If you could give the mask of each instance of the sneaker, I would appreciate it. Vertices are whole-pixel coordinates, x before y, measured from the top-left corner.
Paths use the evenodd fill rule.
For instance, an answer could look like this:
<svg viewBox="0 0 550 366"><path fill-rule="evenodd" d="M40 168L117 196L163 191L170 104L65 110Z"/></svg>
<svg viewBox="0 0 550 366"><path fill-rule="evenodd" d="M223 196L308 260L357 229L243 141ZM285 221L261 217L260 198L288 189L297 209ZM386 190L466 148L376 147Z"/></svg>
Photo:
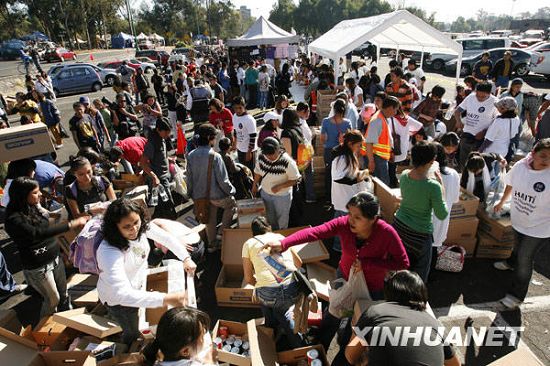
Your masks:
<svg viewBox="0 0 550 366"><path fill-rule="evenodd" d="M521 304L523 302L515 297L515 296L508 294L503 298L499 301L502 305L503 305L509 310L513 310L518 308Z"/></svg>
<svg viewBox="0 0 550 366"><path fill-rule="evenodd" d="M509 265L507 261L499 261L493 263L494 268L503 271L510 270L514 270L514 268L513 267Z"/></svg>

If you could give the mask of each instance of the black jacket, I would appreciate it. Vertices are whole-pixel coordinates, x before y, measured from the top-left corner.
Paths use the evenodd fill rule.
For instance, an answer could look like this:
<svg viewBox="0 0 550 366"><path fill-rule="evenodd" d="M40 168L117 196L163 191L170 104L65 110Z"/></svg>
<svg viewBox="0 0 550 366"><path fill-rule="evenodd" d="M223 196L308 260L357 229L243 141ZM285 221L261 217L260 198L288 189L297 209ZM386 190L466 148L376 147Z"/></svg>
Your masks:
<svg viewBox="0 0 550 366"><path fill-rule="evenodd" d="M514 67L514 62L510 59L510 64L509 73L506 75L503 74L505 66L505 62L504 59L499 59L495 64L492 71L492 75L495 79L499 76L511 77Z"/></svg>

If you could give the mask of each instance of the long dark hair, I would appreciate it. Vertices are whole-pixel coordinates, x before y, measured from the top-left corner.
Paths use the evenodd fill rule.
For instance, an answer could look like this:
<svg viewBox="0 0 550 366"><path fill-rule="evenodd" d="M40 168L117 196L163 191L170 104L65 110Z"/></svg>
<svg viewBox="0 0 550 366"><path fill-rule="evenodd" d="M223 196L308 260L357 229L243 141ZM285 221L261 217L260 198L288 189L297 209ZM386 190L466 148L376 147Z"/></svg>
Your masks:
<svg viewBox="0 0 550 366"><path fill-rule="evenodd" d="M438 163L441 174L447 175L449 174L445 169L448 165L448 160L443 145L437 142L432 142L432 145L434 145L436 149L436 160Z"/></svg>
<svg viewBox="0 0 550 366"><path fill-rule="evenodd" d="M123 251L129 248L129 241L121 235L117 225L123 218L133 212L139 215L141 220L141 224L137 238L139 239L143 233L148 229L148 218L144 208L140 203L125 198L121 198L114 201L110 204L105 213L102 229L106 242L115 247Z"/></svg>
<svg viewBox="0 0 550 366"><path fill-rule="evenodd" d="M333 158L340 156L344 156L346 160L346 165L351 168L350 171L355 171L359 164L357 157L348 145L352 145L363 141L363 137L361 133L357 130L350 130L344 134L344 142L333 149Z"/></svg>
<svg viewBox="0 0 550 366"><path fill-rule="evenodd" d="M197 348L205 332L208 332L210 325L210 319L207 314L197 309L185 307L177 307L169 310L163 314L157 327L157 331L155 340L147 346L143 352L147 362L150 366L154 364L159 350L162 352L165 361L176 361L184 358L179 352L185 347Z"/></svg>
<svg viewBox="0 0 550 366"><path fill-rule="evenodd" d="M31 192L37 188L39 188L38 182L28 177L18 177L12 181L9 190L9 194L10 200L6 209L6 217L8 217L14 213L21 213L30 217L34 224L37 222L39 218L38 211L28 203L28 197Z"/></svg>
<svg viewBox="0 0 550 366"><path fill-rule="evenodd" d="M361 212L362 216L370 220L375 219L379 213L379 203L377 197L370 193L366 191L355 194L346 204L346 208L349 210L350 207L354 207L358 208Z"/></svg>
<svg viewBox="0 0 550 366"><path fill-rule="evenodd" d="M299 116L295 110L291 109L285 109L283 112L282 116L282 120L281 127L283 130L287 130L301 126L300 125L300 120Z"/></svg>
<svg viewBox="0 0 550 366"><path fill-rule="evenodd" d="M19 177L24 177L22 176L30 177L30 175L36 168L36 164L34 160L30 159L21 159L19 160L11 161L8 166L7 174L6 179L15 179Z"/></svg>

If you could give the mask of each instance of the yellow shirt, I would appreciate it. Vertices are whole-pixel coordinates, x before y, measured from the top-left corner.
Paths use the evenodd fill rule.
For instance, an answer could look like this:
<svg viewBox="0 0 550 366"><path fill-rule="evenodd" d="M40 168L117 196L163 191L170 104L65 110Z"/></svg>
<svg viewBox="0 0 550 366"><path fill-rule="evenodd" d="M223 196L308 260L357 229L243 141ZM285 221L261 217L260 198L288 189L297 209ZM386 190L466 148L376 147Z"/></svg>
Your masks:
<svg viewBox="0 0 550 366"><path fill-rule="evenodd" d="M271 241L284 239L284 236L274 233L267 233L250 239L244 243L242 251L242 257L250 259L254 269L254 275L256 279L256 288L263 287L271 287L279 285L274 275L270 270L270 267L264 259L262 255L264 253L268 254L268 250L262 251L263 245ZM286 250L281 256L288 271L292 271L296 270L290 252ZM288 280L289 275L284 281Z"/></svg>

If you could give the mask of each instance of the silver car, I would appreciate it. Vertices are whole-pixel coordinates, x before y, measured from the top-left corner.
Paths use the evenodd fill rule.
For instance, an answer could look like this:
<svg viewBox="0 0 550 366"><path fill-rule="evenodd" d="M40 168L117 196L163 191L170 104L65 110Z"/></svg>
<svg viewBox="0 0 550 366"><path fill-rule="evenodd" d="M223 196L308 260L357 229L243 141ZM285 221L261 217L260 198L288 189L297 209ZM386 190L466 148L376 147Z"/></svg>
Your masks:
<svg viewBox="0 0 550 366"><path fill-rule="evenodd" d="M102 68L92 64L88 63L77 62L69 64L62 63L64 64L58 64L50 68L48 74L52 77L59 73L63 69L67 67L84 66L89 66L93 68L100 76L102 81L105 85L112 86L118 76L118 71L114 69Z"/></svg>

